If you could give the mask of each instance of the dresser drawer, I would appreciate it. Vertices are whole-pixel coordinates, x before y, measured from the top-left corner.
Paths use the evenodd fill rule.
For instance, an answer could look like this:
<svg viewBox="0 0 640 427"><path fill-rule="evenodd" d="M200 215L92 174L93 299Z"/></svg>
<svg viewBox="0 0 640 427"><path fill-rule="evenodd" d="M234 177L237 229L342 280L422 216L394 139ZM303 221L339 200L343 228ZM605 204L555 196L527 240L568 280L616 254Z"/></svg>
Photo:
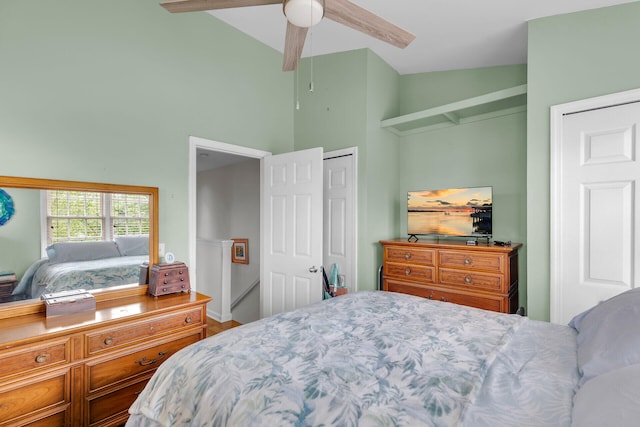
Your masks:
<svg viewBox="0 0 640 427"><path fill-rule="evenodd" d="M70 362L70 346L68 337L61 340L55 340L42 342L35 345L24 346L8 351L0 353L0 378L9 377L17 375L23 376L31 372L45 368L49 368Z"/></svg>
<svg viewBox="0 0 640 427"><path fill-rule="evenodd" d="M18 424L17 419L27 415L31 416L35 415L40 411L49 410L57 406L63 411L67 408L70 401L70 377L69 370L64 370L56 373L39 376L30 380L24 381L14 388L10 386L5 388L0 388L0 425L15 425ZM10 421L5 424L4 421Z"/></svg>
<svg viewBox="0 0 640 427"><path fill-rule="evenodd" d="M440 283L468 289L478 289L490 291L503 292L507 292L507 287L504 281L504 277L503 275L451 269L441 268L439 272Z"/></svg>
<svg viewBox="0 0 640 427"><path fill-rule="evenodd" d="M426 283L433 283L435 280L435 267L413 264L404 263L386 262L384 265L384 272L385 276L418 281Z"/></svg>
<svg viewBox="0 0 640 427"><path fill-rule="evenodd" d="M498 254L478 253L471 251L457 251L439 250L439 266L441 267L466 268L497 272L504 272L505 266L505 254Z"/></svg>
<svg viewBox="0 0 640 427"><path fill-rule="evenodd" d="M88 411L89 425L94 425L97 423L102 422L111 418L124 419L128 418L128 409L133 403L149 381L150 377L141 381L104 395L91 399L88 403Z"/></svg>
<svg viewBox="0 0 640 427"><path fill-rule="evenodd" d="M202 331L171 341L162 343L142 350L116 357L97 363L87 363L88 375L89 393L104 387L109 386L147 372L153 371L173 354L187 345L194 343L202 339Z"/></svg>
<svg viewBox="0 0 640 427"><path fill-rule="evenodd" d="M70 421L67 421L70 419L67 414L68 410L67 411L59 412L52 415L47 416L36 421L28 423L28 427L44 427L63 426L70 425Z"/></svg>
<svg viewBox="0 0 640 427"><path fill-rule="evenodd" d="M132 343L169 333L171 333L186 327L190 327L194 325L201 325L203 321L201 308L193 308L193 309L157 318L151 320L134 323L99 331L95 333L91 333L86 335L87 349L87 354L90 356L104 351L113 349L128 345Z"/></svg>
<svg viewBox="0 0 640 427"><path fill-rule="evenodd" d="M482 296L475 294L458 293L450 291L446 291L435 288L390 280L385 280L385 290L392 292L399 292L422 297L433 300L453 303L493 311L503 311L502 308L504 297L498 296L494 297L486 296Z"/></svg>
<svg viewBox="0 0 640 427"><path fill-rule="evenodd" d="M435 261L435 250L400 246L384 246L384 257L386 261L405 262L429 265L434 265Z"/></svg>

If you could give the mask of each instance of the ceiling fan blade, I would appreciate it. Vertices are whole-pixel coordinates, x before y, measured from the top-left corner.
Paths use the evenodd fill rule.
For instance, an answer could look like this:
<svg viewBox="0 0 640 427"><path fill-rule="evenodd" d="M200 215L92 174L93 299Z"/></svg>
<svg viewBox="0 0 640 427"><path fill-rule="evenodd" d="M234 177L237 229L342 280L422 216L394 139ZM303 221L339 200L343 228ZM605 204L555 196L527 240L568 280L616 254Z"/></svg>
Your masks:
<svg viewBox="0 0 640 427"><path fill-rule="evenodd" d="M309 28L298 27L287 21L287 26L285 42L283 67L283 71L294 71L297 67L301 56L308 29Z"/></svg>
<svg viewBox="0 0 640 427"><path fill-rule="evenodd" d="M325 0L325 17L393 45L400 48L404 48L414 40L416 36L409 32L376 15L369 11L347 0Z"/></svg>
<svg viewBox="0 0 640 427"><path fill-rule="evenodd" d="M168 0L160 3L160 5L170 12L174 13L183 12L201 11L221 9L254 6L277 4L282 4L282 0Z"/></svg>

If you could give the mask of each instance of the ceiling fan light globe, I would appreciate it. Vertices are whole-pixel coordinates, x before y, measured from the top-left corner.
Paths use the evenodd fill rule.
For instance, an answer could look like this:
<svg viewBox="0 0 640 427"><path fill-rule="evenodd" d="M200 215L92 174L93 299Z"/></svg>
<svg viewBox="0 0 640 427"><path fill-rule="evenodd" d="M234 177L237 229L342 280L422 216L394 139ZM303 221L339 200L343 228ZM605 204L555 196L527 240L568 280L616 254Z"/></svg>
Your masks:
<svg viewBox="0 0 640 427"><path fill-rule="evenodd" d="M311 27L319 23L324 14L323 4L318 0L287 0L284 2L283 11L288 21L295 26L305 28Z"/></svg>

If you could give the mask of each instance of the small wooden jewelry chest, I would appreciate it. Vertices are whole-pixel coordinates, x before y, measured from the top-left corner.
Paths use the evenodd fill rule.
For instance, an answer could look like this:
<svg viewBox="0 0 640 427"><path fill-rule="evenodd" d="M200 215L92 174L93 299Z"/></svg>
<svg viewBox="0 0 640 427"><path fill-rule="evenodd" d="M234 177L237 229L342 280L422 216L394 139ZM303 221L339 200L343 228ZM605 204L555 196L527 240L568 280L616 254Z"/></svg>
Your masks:
<svg viewBox="0 0 640 427"><path fill-rule="evenodd" d="M188 267L183 263L164 263L160 264L154 264L150 272L148 290L148 294L155 296L163 295L182 292L190 292L190 285Z"/></svg>

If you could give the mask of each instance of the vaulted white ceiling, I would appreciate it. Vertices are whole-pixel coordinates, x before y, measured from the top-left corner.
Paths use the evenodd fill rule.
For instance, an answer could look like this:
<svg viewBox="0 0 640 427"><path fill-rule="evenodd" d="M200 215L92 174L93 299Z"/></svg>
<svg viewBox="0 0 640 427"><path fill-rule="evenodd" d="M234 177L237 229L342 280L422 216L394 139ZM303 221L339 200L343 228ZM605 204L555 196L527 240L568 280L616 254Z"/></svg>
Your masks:
<svg viewBox="0 0 640 427"><path fill-rule="evenodd" d="M536 18L632 2L628 0L351 0L359 5L406 29L416 35L414 42L405 49L399 49L329 20L324 19L309 32L302 57L314 56L363 48L369 48L401 74L527 63L527 21ZM221 10L208 12L265 44L281 52L284 46L286 22L281 5L270 5Z"/></svg>

